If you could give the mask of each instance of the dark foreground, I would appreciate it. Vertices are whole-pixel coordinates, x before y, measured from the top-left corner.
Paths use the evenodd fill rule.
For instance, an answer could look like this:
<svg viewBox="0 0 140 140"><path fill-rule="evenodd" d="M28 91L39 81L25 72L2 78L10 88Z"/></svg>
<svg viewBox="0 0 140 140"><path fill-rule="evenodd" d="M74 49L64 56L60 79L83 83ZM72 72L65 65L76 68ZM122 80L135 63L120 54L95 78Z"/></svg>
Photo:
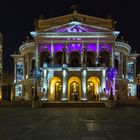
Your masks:
<svg viewBox="0 0 140 140"><path fill-rule="evenodd" d="M109 109L100 107L96 108L68 108L43 108L33 109L30 107L0 107L0 140L140 140L140 107L118 107L114 109Z"/></svg>

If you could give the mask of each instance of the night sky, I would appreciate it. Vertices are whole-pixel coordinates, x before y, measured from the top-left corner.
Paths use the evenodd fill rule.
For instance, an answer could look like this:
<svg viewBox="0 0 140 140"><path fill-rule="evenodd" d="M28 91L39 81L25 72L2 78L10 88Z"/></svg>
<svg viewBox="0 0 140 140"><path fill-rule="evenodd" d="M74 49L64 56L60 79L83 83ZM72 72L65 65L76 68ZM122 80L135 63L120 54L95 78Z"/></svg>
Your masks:
<svg viewBox="0 0 140 140"><path fill-rule="evenodd" d="M79 14L80 13L85 14L97 17L105 18L109 15L110 15L117 21L116 30L120 31L120 33L119 37L124 35L124 39L130 43L133 52L140 52L139 45L139 35L140 17L139 12L140 14L140 7L138 3L138 0L133 0L129 1L125 0L73 0L1 0L0 3L0 32L2 32L3 36L3 58L4 70L7 71L13 71L13 60L11 56L9 56L15 52L13 51L18 51L19 48L23 41L27 38L25 37L30 35L30 31L34 31L34 20L40 16L42 14L46 17L44 18L49 18L68 14L72 13L71 6L72 5L77 5Z"/></svg>

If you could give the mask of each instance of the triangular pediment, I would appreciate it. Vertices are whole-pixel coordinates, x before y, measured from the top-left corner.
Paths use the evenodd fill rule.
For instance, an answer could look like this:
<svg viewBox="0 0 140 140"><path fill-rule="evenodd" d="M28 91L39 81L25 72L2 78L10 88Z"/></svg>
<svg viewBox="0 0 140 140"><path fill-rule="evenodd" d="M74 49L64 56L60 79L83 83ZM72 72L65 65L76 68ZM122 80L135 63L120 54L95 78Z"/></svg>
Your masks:
<svg viewBox="0 0 140 140"><path fill-rule="evenodd" d="M96 32L110 32L111 30L106 28L95 26L93 26L81 23L82 22L72 21L74 22L70 22L66 24L60 25L62 26L57 26L47 29L43 30L46 32L50 32L63 33L81 33L88 32L86 33L91 32L89 33Z"/></svg>
<svg viewBox="0 0 140 140"><path fill-rule="evenodd" d="M74 13L66 15L62 16L59 16L54 18L46 19L41 19L37 21L36 26L36 30L40 31L43 30L58 26L64 25L69 23L73 21L78 22L89 25L94 26L110 29L112 30L113 28L112 20L111 19L107 19L95 17L82 14L77 13Z"/></svg>

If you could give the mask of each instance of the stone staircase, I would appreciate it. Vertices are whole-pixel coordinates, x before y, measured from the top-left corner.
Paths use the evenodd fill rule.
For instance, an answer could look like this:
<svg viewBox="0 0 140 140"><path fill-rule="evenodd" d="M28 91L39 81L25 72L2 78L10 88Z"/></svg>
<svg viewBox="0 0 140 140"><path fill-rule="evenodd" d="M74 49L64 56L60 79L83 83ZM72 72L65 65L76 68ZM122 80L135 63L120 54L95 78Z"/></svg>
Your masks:
<svg viewBox="0 0 140 140"><path fill-rule="evenodd" d="M76 102L43 102L42 107L105 107L105 104L102 102L80 102L74 101Z"/></svg>

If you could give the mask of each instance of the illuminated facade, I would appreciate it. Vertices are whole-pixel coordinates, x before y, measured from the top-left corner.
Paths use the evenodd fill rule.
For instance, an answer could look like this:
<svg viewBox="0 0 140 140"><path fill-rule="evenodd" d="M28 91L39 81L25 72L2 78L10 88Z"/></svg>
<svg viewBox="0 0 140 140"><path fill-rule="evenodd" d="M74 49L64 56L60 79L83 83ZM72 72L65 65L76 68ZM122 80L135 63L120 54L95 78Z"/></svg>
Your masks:
<svg viewBox="0 0 140 140"><path fill-rule="evenodd" d="M67 15L49 19L41 19L36 21L35 24L36 26L35 31L31 32L34 41L28 41L23 44L19 49L20 54L15 54L11 56L14 58L14 80L15 94L13 95L15 100L18 100L22 98L26 100L31 100L34 96L39 97L39 100L58 101L98 101L107 99L110 95L110 91L112 90L115 100L120 99L127 99L128 96L136 96L136 85L135 81L136 71L136 60L137 54L130 54L131 48L128 44L123 41L117 41L116 39L120 31L115 31L114 26L114 22L110 19L103 19L80 14L74 11L74 13Z"/></svg>
<svg viewBox="0 0 140 140"><path fill-rule="evenodd" d="M0 32L0 100L2 100L2 78L3 68L2 64L3 60L2 58L3 50L3 43L2 34Z"/></svg>

